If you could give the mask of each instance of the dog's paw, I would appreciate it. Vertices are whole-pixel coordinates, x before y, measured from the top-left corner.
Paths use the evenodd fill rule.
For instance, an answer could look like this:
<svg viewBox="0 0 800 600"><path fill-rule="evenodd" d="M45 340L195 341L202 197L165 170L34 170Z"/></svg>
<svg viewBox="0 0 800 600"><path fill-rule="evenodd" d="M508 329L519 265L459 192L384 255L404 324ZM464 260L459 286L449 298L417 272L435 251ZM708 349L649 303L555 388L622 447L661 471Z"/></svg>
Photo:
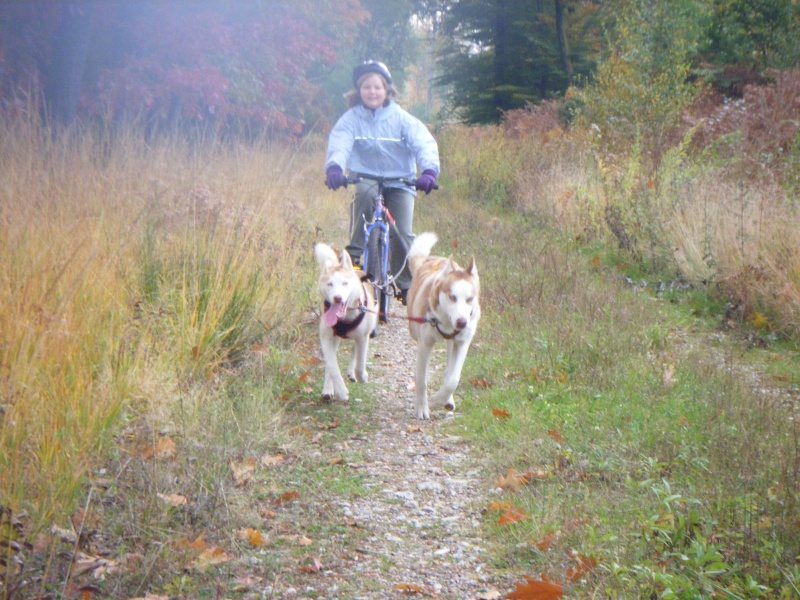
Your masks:
<svg viewBox="0 0 800 600"><path fill-rule="evenodd" d="M450 399L444 404L444 408L448 411L454 411L455 409L455 405L454 400Z"/></svg>

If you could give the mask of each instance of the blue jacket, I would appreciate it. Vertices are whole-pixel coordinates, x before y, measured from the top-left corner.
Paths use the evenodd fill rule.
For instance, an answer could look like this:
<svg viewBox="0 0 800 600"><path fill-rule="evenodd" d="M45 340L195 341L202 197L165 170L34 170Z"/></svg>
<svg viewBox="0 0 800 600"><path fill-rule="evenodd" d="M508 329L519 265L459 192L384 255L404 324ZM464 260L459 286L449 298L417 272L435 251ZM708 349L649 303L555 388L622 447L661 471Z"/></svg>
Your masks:
<svg viewBox="0 0 800 600"><path fill-rule="evenodd" d="M433 170L438 178L439 170L438 144L425 125L394 102L390 102L387 106L377 109L374 114L362 105L358 105L346 111L335 124L329 136L325 171L334 164L359 174L412 179L417 176L417 171Z"/></svg>

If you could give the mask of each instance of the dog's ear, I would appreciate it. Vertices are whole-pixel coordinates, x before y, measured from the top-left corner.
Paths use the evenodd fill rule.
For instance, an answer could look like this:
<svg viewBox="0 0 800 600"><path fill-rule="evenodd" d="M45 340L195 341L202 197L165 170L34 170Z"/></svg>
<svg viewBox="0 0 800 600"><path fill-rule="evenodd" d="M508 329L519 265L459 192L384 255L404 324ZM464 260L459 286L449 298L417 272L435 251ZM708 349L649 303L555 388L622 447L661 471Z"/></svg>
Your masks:
<svg viewBox="0 0 800 600"><path fill-rule="evenodd" d="M466 272L470 274L471 276L476 277L478 276L478 272L474 257L472 257L468 266L466 270Z"/></svg>
<svg viewBox="0 0 800 600"><path fill-rule="evenodd" d="M344 269L352 270L353 266L351 258L349 254L346 250L343 250L341 254L340 264Z"/></svg>
<svg viewBox="0 0 800 600"><path fill-rule="evenodd" d="M335 253L331 247L326 244L320 242L315 244L314 251L315 257L319 265L322 269L326 269L337 264L337 258Z"/></svg>

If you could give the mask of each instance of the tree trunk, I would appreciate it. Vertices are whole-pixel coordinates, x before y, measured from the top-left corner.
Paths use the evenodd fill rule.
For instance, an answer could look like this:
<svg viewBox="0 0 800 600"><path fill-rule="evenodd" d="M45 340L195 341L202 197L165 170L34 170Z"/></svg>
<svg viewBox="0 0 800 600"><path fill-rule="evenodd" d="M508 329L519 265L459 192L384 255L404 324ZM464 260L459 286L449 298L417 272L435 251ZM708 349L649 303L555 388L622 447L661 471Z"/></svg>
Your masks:
<svg viewBox="0 0 800 600"><path fill-rule="evenodd" d="M558 47L561 59L562 67L566 76L568 85L570 85L572 80L572 65L569 57L565 27L564 6L567 0L554 0L555 4L555 8L556 30Z"/></svg>
<svg viewBox="0 0 800 600"><path fill-rule="evenodd" d="M94 2L67 2L62 9L62 20L56 35L53 60L49 75L47 99L55 124L61 126L67 126L72 123L76 115L80 98L94 16Z"/></svg>
<svg viewBox="0 0 800 600"><path fill-rule="evenodd" d="M505 22L505 8L503 0L499 0L497 10L494 21L494 54L493 58L494 64L494 106L496 111L500 113L507 108L505 99L502 93L497 88L507 83L505 69L506 65L505 46L506 37Z"/></svg>

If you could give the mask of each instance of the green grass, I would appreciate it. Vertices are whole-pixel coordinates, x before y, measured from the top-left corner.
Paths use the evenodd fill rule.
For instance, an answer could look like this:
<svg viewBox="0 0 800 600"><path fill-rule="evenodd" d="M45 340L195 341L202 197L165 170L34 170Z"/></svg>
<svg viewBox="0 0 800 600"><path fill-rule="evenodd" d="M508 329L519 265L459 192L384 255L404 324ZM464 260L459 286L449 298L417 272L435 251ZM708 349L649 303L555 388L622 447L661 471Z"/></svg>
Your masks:
<svg viewBox="0 0 800 600"><path fill-rule="evenodd" d="M800 549L794 536L796 522L785 506L796 506L796 475L788 475L798 448L785 409L753 396L746 361L728 346L714 347L713 317L696 318L696 291L663 299L620 283L619 269L596 267L591 259L551 242L548 234L509 220L502 248L489 240L481 254L484 318L463 377L488 381L487 389L461 384L465 397L455 429L492 458L486 466L495 480L512 469L518 472L546 472L548 476L503 495L530 518L514 525L497 525L499 514L487 512L486 530L501 549L493 564L514 573L545 574L565 582L568 552L595 559L598 565L591 579L573 584L577 596L602 591L608 597L643 597L652 593L681 598L710 593L719 585L742 597L756 597L748 576L763 584L777 578ZM555 539L546 552L535 545L550 534ZM508 411L510 419L492 418L492 408ZM781 362L790 374L793 365Z"/></svg>

